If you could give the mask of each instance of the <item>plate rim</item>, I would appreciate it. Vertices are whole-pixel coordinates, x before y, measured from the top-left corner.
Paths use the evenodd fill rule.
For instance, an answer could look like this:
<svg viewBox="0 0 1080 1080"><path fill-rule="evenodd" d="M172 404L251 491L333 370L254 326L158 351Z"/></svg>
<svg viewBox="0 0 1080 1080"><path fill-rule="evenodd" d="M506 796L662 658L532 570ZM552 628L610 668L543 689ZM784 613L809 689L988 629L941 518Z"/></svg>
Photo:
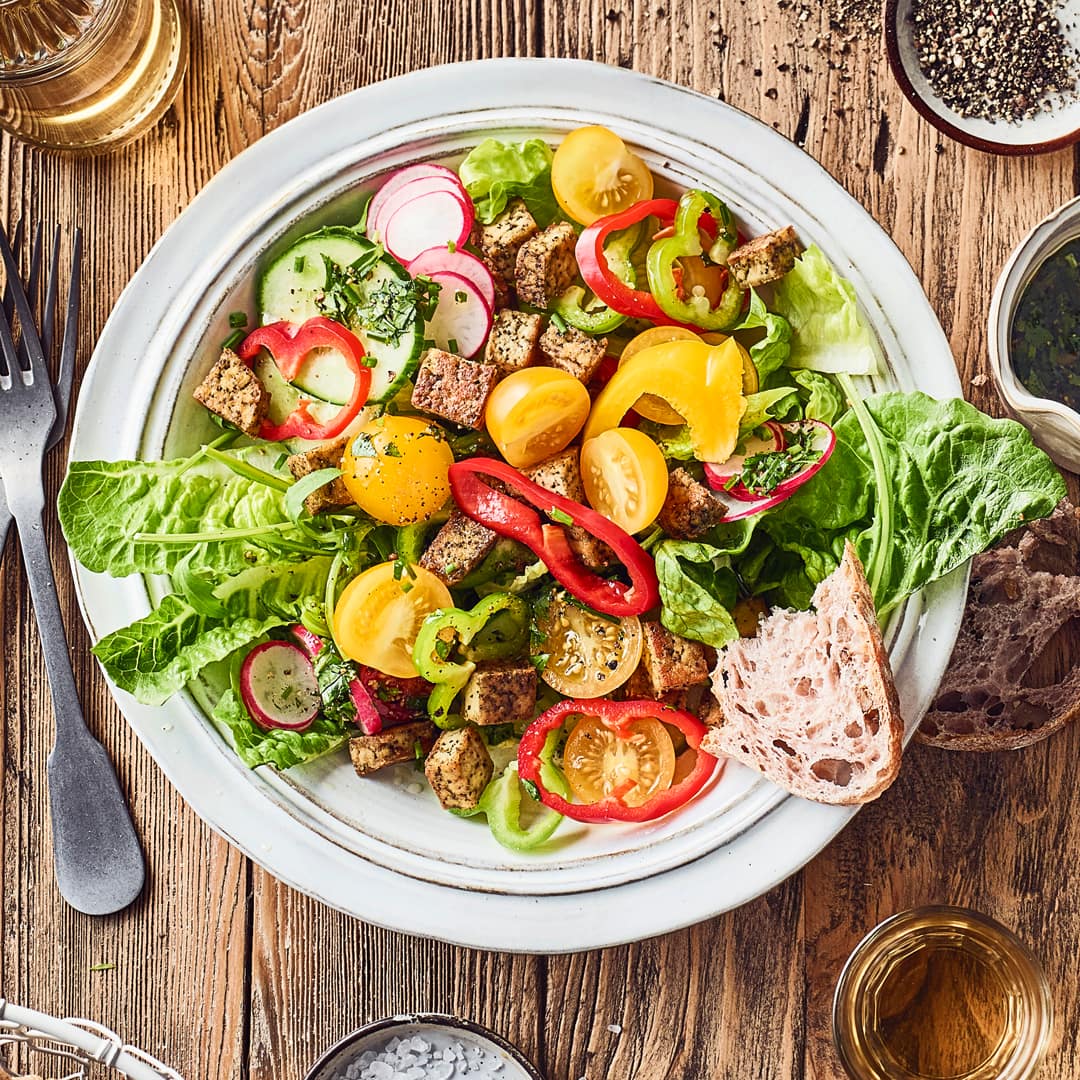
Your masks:
<svg viewBox="0 0 1080 1080"><path fill-rule="evenodd" d="M834 837L855 812L853 808L824 807L788 797L748 832L756 840L790 840L791 831L813 834L813 840L787 860L756 856L745 850L750 837L745 832L729 846L653 877L589 892L540 897L495 895L494 900L509 901L515 912L504 927L494 929L492 913L473 915L476 925L465 931L414 915L404 919L358 910L341 888L319 887L302 881L258 850L247 832L241 837L227 822L230 816L219 795L200 791L196 796L176 778L169 743L142 730L150 723L142 714L151 710L109 685L129 724L186 801L204 821L278 879L342 911L393 928L479 948L552 953L619 944L687 926L751 900L797 871ZM819 164L765 124L720 101L656 78L587 61L540 58L521 58L462 62L425 69L364 87L320 105L276 129L237 156L209 182L159 240L120 297L103 330L82 384L71 442L74 451L90 424L82 409L114 336L119 338L162 247L207 206L261 154L274 151L282 139L294 137L300 125L316 126L358 100L419 88L409 124L432 119L428 82L445 82L450 99L465 70L505 89L514 86L517 73L560 67L564 97L572 85L578 97L583 85L602 96L601 108L655 127L655 122L629 106L632 98L676 101L682 95L727 115L730 122L755 127L761 139L795 160L868 228L878 247L887 246L891 263L903 273L905 302L921 303L921 331L937 341L935 351L949 358L948 372L936 376L943 389L960 396L960 386L948 342L914 274L888 233ZM644 898L676 877L696 876L704 862L715 868L735 862L744 870L741 885L723 897L670 909L657 919L609 920L584 910L589 898L601 897L603 907L620 888ZM932 589L952 602L952 620L943 622L944 636L955 635L961 613L965 571L963 567ZM422 892L438 894L459 913L462 897L474 901L477 907L493 904L493 896L410 879ZM72 562L79 604L92 637L95 629L86 596L89 573ZM403 876L350 855L366 874L401 887ZM579 914L576 934L565 933L563 924L536 910L538 906ZM543 940L522 941L522 917ZM444 108L435 116L453 116L456 110ZM341 849L317 835L320 846ZM313 838L304 826L300 840ZM669 129L669 137L690 137ZM323 850L323 863L334 855Z"/></svg>

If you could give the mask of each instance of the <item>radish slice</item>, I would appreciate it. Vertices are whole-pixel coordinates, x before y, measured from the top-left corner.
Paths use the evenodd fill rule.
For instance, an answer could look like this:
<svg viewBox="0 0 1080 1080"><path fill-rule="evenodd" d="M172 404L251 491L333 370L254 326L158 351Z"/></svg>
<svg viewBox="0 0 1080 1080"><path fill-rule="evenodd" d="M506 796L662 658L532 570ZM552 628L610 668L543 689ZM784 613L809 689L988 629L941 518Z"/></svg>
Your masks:
<svg viewBox="0 0 1080 1080"><path fill-rule="evenodd" d="M775 426L784 434L789 433L802 436L808 449L817 452L817 457L797 473L781 482L767 495L756 494L740 481L731 487L727 487L736 472L727 470L727 463L720 467L705 464L706 482L727 509L725 520L734 521L770 509L788 498L819 471L831 456L836 444L836 436L831 427L823 422L810 419Z"/></svg>
<svg viewBox="0 0 1080 1080"><path fill-rule="evenodd" d="M469 236L473 225L474 215L472 204L448 191L434 191L399 204L394 196L385 211L385 221L381 238L387 250L399 261L407 264L428 248L452 244L463 247ZM404 195L408 188L399 191L398 196Z"/></svg>
<svg viewBox="0 0 1080 1080"><path fill-rule="evenodd" d="M256 646L246 657L240 670L240 689L243 702L256 724L263 729L303 730L313 722L319 713L322 703L317 679L310 659L299 646L287 642L271 641Z"/></svg>
<svg viewBox="0 0 1080 1080"><path fill-rule="evenodd" d="M466 203L470 202L467 194L456 178L452 181L442 176L429 176L410 181L392 194L375 213L368 218L368 232L370 236L377 238L381 237L391 216L402 206L422 196L438 192L445 192Z"/></svg>
<svg viewBox="0 0 1080 1080"><path fill-rule="evenodd" d="M492 274L480 259L459 247L451 252L447 246L429 248L420 254L408 264L407 269L410 275L415 278L420 275L430 276L443 272L454 273L473 283L480 292L489 308L494 309L496 294Z"/></svg>
<svg viewBox="0 0 1080 1080"><path fill-rule="evenodd" d="M435 342L438 348L454 352L469 359L481 350L490 332L492 324L492 312L477 287L470 281L458 274L444 271L431 274L430 278L441 286L435 312L427 324L427 336Z"/></svg>
<svg viewBox="0 0 1080 1080"><path fill-rule="evenodd" d="M290 628L290 632L310 659L316 659L324 647L324 642L320 637L309 630L302 624L296 624Z"/></svg>
<svg viewBox="0 0 1080 1080"><path fill-rule="evenodd" d="M405 167L392 174L374 194L369 205L367 219L369 234L371 230L371 224L380 215L389 197L406 185L415 180L427 177L438 176L459 186L461 181L452 170L444 166L432 164L417 164Z"/></svg>
<svg viewBox="0 0 1080 1080"><path fill-rule="evenodd" d="M741 474L746 459L759 454L782 451L786 445L783 430L780 424L769 420L763 425L770 433L766 439L753 434L744 443L744 451L733 455L721 465L706 463L704 469L710 487L721 491L732 478ZM730 494L737 498L742 498L732 490ZM749 501L756 501L758 497L753 495Z"/></svg>
<svg viewBox="0 0 1080 1080"><path fill-rule="evenodd" d="M365 734L370 735L378 734L383 728L383 719L371 694L360 679L356 678L351 681L349 685L350 696L356 710L355 722Z"/></svg>

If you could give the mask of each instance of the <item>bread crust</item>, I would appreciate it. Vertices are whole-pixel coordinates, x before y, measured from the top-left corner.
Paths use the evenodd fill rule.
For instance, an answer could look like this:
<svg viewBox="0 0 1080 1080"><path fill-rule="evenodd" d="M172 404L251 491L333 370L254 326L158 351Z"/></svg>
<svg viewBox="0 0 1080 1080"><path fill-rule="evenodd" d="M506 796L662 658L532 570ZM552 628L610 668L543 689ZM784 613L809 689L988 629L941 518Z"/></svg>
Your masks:
<svg viewBox="0 0 1080 1080"><path fill-rule="evenodd" d="M811 800L836 805L858 805L878 798L894 781L901 765L904 728L898 697L871 592L852 544L848 541L839 568L817 587L814 596L815 613L775 612L762 621L758 637L734 643L720 653L713 675L714 708L705 710L703 717L712 726L701 744L707 751L732 757L754 769L792 793ZM767 717L746 708L745 701L760 700L766 680L778 673L789 679L787 708L796 716L801 708L797 685L816 673L784 669L784 657L771 657L762 645L771 628L787 627L818 635L840 614L852 623L850 641L868 652L861 658L830 638L826 650L838 649L837 665L848 676L857 675L849 684L861 690L860 722L869 731L869 717L875 713L877 726L871 734L876 757L866 775L850 775L843 785L814 771L815 748L798 775L784 753L795 759L813 748L808 738L803 746ZM748 747L765 742L780 749L765 755L753 753ZM838 715L836 721L846 731L855 717ZM741 694L727 686L730 681L748 692ZM770 659L778 669L769 671ZM791 742L778 738L786 733Z"/></svg>

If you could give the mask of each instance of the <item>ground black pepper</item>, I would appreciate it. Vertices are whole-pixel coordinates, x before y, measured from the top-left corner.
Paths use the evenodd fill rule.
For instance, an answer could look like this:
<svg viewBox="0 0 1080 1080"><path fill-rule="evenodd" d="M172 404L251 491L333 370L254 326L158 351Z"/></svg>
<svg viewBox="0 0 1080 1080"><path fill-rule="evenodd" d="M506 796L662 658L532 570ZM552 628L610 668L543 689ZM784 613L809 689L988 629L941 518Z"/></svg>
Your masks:
<svg viewBox="0 0 1080 1080"><path fill-rule="evenodd" d="M1063 34L1058 14L1062 7L1061 0L913 0L914 37L921 68L935 93L958 115L993 120L1018 121L1051 109L1055 102L1077 94L1077 55Z"/></svg>

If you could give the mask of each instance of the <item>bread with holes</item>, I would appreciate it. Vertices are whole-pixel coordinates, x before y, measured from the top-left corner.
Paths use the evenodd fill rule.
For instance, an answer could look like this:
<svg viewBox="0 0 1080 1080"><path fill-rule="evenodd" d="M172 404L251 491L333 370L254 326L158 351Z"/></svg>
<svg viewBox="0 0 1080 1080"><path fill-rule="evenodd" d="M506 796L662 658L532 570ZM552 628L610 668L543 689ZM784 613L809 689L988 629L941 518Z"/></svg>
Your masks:
<svg viewBox="0 0 1080 1080"><path fill-rule="evenodd" d="M703 714L710 727L701 745L708 751L738 760L799 797L828 804L859 804L878 798L894 780L900 767L904 727L890 665L876 616L872 595L853 546L848 542L839 568L817 586L810 611L776 610L761 620L756 636L733 642L720 652L712 677L714 705Z"/></svg>

